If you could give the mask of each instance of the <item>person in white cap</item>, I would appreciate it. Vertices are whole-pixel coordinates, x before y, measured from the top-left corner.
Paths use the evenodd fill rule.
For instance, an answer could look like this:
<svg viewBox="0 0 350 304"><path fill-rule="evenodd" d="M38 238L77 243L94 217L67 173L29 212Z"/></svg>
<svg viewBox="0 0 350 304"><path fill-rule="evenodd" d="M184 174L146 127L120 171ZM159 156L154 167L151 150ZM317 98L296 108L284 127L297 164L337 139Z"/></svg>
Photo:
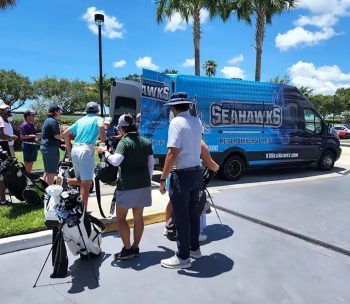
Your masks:
<svg viewBox="0 0 350 304"><path fill-rule="evenodd" d="M8 111L9 107L1 98L0 101L0 145L3 151L7 152L8 156L10 156L14 157L14 150L10 148L10 144L12 140L12 144L13 146L13 141L17 140L17 136L13 134L13 129L11 124L8 120ZM3 205L8 203L5 196L5 187L3 182L1 180L0 185L0 205Z"/></svg>
<svg viewBox="0 0 350 304"><path fill-rule="evenodd" d="M186 93L173 93L169 101L166 105L171 106L171 110L175 116L170 123L168 133L168 141L167 145L168 149L160 181L159 190L163 195L166 191L165 187L166 179L175 165L170 177L170 183L169 196L172 203L174 217L177 235L177 242L178 250L174 256L168 259L160 260L163 267L176 269L181 268L187 268L191 267L191 262L190 257L195 258L201 258L201 253L199 244L200 218L197 207L199 199L199 193L201 186L201 161L200 156L201 152L202 126L200 120L189 113L189 106L192 102L188 98Z"/></svg>
<svg viewBox="0 0 350 304"><path fill-rule="evenodd" d="M93 178L93 173L95 168L94 149L98 136L100 139L100 145L105 145L105 129L103 119L97 115L99 112L99 105L95 102L89 102L86 106L86 115L78 120L71 126L63 132L63 136L65 143L68 158L72 160L75 176L79 181L81 198L84 203L85 208L87 208L90 188ZM70 139L71 134L75 136L73 148L72 147Z"/></svg>

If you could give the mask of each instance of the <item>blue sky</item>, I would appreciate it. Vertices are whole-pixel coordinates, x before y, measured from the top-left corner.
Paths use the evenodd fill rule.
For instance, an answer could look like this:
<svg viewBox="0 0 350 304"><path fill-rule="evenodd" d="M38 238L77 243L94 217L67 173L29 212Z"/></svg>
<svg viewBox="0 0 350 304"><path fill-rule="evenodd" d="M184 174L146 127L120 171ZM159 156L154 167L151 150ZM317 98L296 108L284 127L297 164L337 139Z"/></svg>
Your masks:
<svg viewBox="0 0 350 304"><path fill-rule="evenodd" d="M104 12L106 20L103 30L103 72L114 77L121 77L135 73L141 73L142 67L162 71L166 68L175 69L184 74L194 74L193 60L194 56L192 37L192 26L184 24L176 15L169 21L165 18L162 24L156 23L156 5L154 0L101 0L97 1L83 0L57 0L53 1L37 0L17 0L16 8L0 11L1 28L0 69L13 69L33 80L48 76L62 77L90 81L90 76L98 75L98 45L97 26L91 21L96 12ZM350 0L300 0L298 10L274 17L272 25L267 27L264 45L261 79L266 81L278 75L289 75L296 86L307 86L313 89L315 93L332 94L338 87L350 87L350 62L349 58L350 42ZM207 16L203 11L202 18L201 63L210 59L218 62L217 77L238 77L253 81L255 71L254 26L250 26L236 20L234 14L226 24L218 19L210 21Z"/></svg>

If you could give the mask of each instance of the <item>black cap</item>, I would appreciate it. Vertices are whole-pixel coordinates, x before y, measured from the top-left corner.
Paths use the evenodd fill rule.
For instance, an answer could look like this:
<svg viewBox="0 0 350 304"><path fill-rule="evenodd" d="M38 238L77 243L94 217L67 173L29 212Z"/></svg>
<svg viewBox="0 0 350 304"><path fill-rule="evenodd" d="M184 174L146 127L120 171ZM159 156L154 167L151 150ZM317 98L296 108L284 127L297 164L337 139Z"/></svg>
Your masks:
<svg viewBox="0 0 350 304"><path fill-rule="evenodd" d="M48 111L51 113L55 112L56 111L61 110L61 107L54 103L52 104L50 104L49 107Z"/></svg>
<svg viewBox="0 0 350 304"><path fill-rule="evenodd" d="M26 110L25 110L23 114L24 115L24 119L25 118L30 115L35 115L36 114L35 111L28 109Z"/></svg>
<svg viewBox="0 0 350 304"><path fill-rule="evenodd" d="M99 105L95 102L88 102L86 105L86 112L89 113L98 113L99 111Z"/></svg>

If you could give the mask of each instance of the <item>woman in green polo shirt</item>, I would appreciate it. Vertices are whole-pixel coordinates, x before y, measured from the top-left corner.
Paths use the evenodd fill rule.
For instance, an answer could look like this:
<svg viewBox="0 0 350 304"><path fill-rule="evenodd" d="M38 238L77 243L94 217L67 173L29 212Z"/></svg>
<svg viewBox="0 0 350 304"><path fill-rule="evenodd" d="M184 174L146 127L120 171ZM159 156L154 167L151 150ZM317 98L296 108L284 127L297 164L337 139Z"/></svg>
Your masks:
<svg viewBox="0 0 350 304"><path fill-rule="evenodd" d="M110 154L105 147L99 147L97 151L104 154L108 163L120 167L119 176L115 193L117 203L116 208L118 227L124 246L120 252L115 254L114 258L117 260L123 260L132 258L139 255L139 245L144 228L143 215L143 209L147 206L151 206L152 201L151 190L151 179L154 163L152 146L148 140L139 135L135 121L131 114L124 114L119 118L118 125L118 129L123 136L118 145L114 154ZM132 209L134 220L134 229L133 233L134 241L131 245L130 238L130 228L126 220L128 209Z"/></svg>

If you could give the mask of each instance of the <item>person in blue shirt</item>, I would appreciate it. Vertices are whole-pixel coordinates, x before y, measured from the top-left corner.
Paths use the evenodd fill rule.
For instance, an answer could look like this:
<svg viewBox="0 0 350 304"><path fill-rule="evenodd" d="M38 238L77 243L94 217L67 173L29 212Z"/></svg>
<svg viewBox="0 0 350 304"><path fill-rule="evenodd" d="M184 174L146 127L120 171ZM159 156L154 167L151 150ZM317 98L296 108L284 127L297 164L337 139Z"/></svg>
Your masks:
<svg viewBox="0 0 350 304"><path fill-rule="evenodd" d="M44 166L44 179L49 185L53 184L55 176L57 173L59 165L59 150L61 143L61 138L59 124L57 120L61 115L61 108L56 104L50 104L48 111L48 116L45 120L42 126L42 136L40 148L42 154Z"/></svg>
<svg viewBox="0 0 350 304"><path fill-rule="evenodd" d="M63 137L65 141L67 156L72 162L76 178L79 180L80 190L80 194L86 209L87 207L90 187L93 179L93 174L95 166L94 155L94 146L98 137L100 138L100 145L105 145L105 131L103 119L97 115L99 112L99 105L93 101L86 104L86 115L78 120L63 133ZM75 136L73 148L72 148L70 140L71 135Z"/></svg>

